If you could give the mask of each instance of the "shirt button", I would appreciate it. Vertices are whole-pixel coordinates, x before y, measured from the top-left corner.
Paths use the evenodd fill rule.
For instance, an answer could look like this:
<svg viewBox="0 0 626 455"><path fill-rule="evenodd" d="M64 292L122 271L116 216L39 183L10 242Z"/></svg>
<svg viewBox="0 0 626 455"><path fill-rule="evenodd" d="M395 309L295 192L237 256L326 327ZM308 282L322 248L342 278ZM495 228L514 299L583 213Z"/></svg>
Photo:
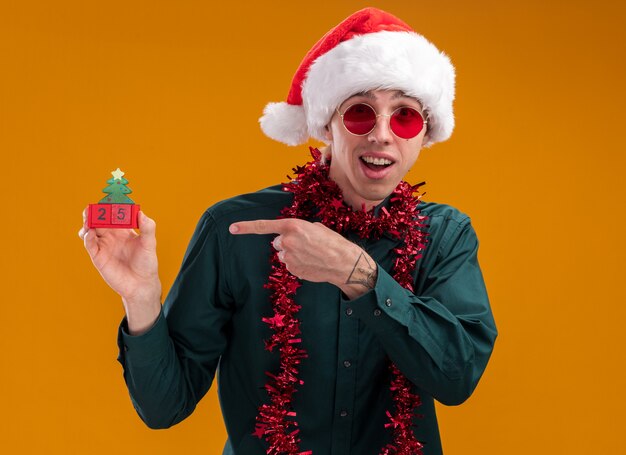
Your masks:
<svg viewBox="0 0 626 455"><path fill-rule="evenodd" d="M381 310L377 308L378 309L375 309L373 313L375 317L376 316L380 316L381 314Z"/></svg>
<svg viewBox="0 0 626 455"><path fill-rule="evenodd" d="M348 360L344 360L343 364L345 368L349 368L351 366L351 362Z"/></svg>
<svg viewBox="0 0 626 455"><path fill-rule="evenodd" d="M387 300L386 298L385 304L387 307L391 307L392 305L392 301L389 297Z"/></svg>
<svg viewBox="0 0 626 455"><path fill-rule="evenodd" d="M342 417L346 417L348 414L349 413L345 410L343 410L340 412L340 416Z"/></svg>
<svg viewBox="0 0 626 455"><path fill-rule="evenodd" d="M345 315L351 316L353 312L352 308L347 308L345 312L347 314Z"/></svg>
<svg viewBox="0 0 626 455"><path fill-rule="evenodd" d="M127 345L124 345L123 347L125 352L128 352L129 349Z"/></svg>

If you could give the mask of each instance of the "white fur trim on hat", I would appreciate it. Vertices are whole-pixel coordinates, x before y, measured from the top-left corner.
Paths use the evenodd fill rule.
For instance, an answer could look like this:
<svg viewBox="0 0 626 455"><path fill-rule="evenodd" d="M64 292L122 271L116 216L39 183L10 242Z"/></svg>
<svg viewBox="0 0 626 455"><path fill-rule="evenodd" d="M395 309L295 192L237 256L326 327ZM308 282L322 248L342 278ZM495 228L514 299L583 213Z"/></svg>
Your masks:
<svg viewBox="0 0 626 455"><path fill-rule="evenodd" d="M309 134L316 139L324 140L324 128L329 122L336 108L349 97L362 92L379 89L401 90L407 95L419 99L429 114L428 132L426 146L449 138L454 128L453 106L455 83L455 71L448 57L422 36L412 32L400 32L383 31L354 37L339 44L321 56L312 64L302 87L303 103Z"/></svg>
<svg viewBox="0 0 626 455"><path fill-rule="evenodd" d="M266 105L263 115L259 120L262 130L268 137L292 146L302 144L308 140L309 136L307 128L307 123L303 106L299 105L292 105L285 102L277 102Z"/></svg>

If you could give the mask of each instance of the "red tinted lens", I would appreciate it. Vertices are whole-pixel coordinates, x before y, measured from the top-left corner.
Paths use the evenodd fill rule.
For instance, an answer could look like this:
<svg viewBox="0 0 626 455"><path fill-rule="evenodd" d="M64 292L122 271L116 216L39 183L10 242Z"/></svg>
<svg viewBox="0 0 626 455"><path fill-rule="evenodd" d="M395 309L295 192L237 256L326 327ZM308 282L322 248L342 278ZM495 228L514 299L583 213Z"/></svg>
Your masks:
<svg viewBox="0 0 626 455"><path fill-rule="evenodd" d="M376 123L376 113L369 105L360 103L350 106L343 115L343 121L344 125L349 132L356 135L364 135L372 131Z"/></svg>
<svg viewBox="0 0 626 455"><path fill-rule="evenodd" d="M405 139L410 139L418 135L421 131L424 125L424 120L420 113L415 109L408 107L402 107L394 111L390 119L390 127L396 136Z"/></svg>

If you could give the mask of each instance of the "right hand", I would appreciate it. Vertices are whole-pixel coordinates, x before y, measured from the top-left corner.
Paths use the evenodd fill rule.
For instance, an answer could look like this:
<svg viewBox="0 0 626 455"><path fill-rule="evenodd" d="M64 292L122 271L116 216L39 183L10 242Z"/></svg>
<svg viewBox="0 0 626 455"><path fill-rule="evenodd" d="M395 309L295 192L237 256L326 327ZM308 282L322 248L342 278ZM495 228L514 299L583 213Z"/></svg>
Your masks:
<svg viewBox="0 0 626 455"><path fill-rule="evenodd" d="M108 285L122 297L128 318L129 329L135 333L147 330L157 318L160 310L161 286L158 274L158 264L156 252L155 222L140 211L138 215L139 234L132 229L87 228L87 215L88 209L83 210L83 226L79 232L79 237L84 241L84 245L94 265Z"/></svg>

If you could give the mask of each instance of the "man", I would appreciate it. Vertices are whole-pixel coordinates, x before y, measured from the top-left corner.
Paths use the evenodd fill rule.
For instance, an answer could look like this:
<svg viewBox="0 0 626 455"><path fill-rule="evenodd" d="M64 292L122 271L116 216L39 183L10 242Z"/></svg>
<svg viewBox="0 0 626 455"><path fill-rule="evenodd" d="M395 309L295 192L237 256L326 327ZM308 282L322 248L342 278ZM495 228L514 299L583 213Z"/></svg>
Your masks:
<svg viewBox="0 0 626 455"><path fill-rule="evenodd" d="M469 398L485 368L497 334L477 258L477 240L468 217L446 205L420 202L415 187L401 181L415 162L422 146L448 139L453 129L454 70L447 57L395 16L370 7L352 15L326 34L305 57L293 80L287 102L268 105L260 124L268 136L294 146L313 136L328 143L323 153L313 150L313 161L297 169L294 181L224 201L208 209L199 222L174 285L161 308L153 221L140 213L140 232L81 229L80 234L94 263L106 281L121 295L127 312L119 333L120 357L131 398L141 418L152 428L170 427L188 416L209 388L219 364L219 394L228 435L224 454L442 454L433 400L454 406Z"/></svg>

